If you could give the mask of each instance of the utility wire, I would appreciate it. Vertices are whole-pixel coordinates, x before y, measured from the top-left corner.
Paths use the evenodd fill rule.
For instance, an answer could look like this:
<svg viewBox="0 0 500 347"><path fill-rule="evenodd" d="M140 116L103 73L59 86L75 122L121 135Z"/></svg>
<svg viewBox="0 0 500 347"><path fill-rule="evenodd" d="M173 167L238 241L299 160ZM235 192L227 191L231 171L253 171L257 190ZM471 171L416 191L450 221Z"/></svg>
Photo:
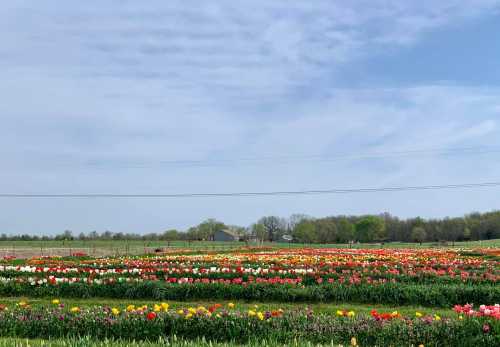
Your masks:
<svg viewBox="0 0 500 347"><path fill-rule="evenodd" d="M0 198L188 198L221 197L235 197L258 196L278 196L301 195L341 194L362 193L393 192L432 190L478 188L500 187L500 182L485 182L483 183L471 183L461 184L439 185L411 186L388 187L380 188L364 188L342 189L310 190L284 191L256 192L242 192L220 193L186 193L164 194L112 194L108 193L86 194L71 193L63 194L36 194L0 193Z"/></svg>

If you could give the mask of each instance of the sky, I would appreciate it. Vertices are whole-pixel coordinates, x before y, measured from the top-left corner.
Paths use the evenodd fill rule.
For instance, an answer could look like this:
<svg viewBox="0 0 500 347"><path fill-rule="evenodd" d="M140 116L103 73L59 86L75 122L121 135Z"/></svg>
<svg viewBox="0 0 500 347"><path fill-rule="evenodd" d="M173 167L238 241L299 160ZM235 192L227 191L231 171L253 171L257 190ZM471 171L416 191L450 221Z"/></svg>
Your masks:
<svg viewBox="0 0 500 347"><path fill-rule="evenodd" d="M370 188L471 183L500 181L500 0L381 0L345 1L325 0L303 1L282 0L152 1L33 1L12 0L0 6L0 193L27 194L151 194L253 192L346 188ZM317 217L344 214L372 214L386 212L402 217L442 217L500 209L500 188L490 188L357 194L265 197L72 199L26 198L0 198L0 233L55 234L67 229L77 232L105 230L144 233L176 228L183 230L210 217L246 227L265 214L285 217L298 212Z"/></svg>

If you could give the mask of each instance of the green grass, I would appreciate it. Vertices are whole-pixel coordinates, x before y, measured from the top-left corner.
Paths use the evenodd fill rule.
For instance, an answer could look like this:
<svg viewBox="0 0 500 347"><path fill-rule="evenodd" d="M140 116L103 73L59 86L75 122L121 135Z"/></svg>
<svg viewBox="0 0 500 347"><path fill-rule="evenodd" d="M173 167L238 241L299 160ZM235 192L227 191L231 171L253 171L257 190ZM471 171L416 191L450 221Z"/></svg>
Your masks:
<svg viewBox="0 0 500 347"><path fill-rule="evenodd" d="M188 241L174 241L170 242L164 241L110 240L84 241L75 240L73 241L0 241L0 249L13 250L17 248L32 248L36 249L45 248L121 248L145 248L164 247L197 249L201 248L206 249L229 249L243 247L247 245L245 242L222 242L200 241L186 242ZM438 243L423 243L422 245L415 243L392 242L383 244L355 244L350 246L353 248L419 248L438 247L449 248L500 247L500 239L491 240L456 242L453 247L450 242L448 246L439 245ZM265 247L292 248L309 247L326 248L349 248L349 244L321 244L283 243L274 243L266 242L261 245ZM251 246L255 246L258 244L252 243L247 244Z"/></svg>
<svg viewBox="0 0 500 347"><path fill-rule="evenodd" d="M185 302L175 301L167 301L171 309L178 310L176 309L203 306L208 307L217 303L223 304L227 308L230 302L235 303L235 310L246 311L252 309L257 305L257 309L263 311L270 311L280 309L280 308L286 311L311 309L316 313L322 313L335 315L337 310L351 310L360 315L369 315L371 310L375 309L380 312L392 312L397 311L401 314L407 316L414 316L416 311L426 314L432 315L437 314L443 317L454 317L455 313L451 309L433 308L418 306L399 306L375 304L361 304L347 303L343 304L333 303L310 303L304 304L282 303L266 303L220 300L222 301L189 301ZM60 299L61 303L68 307L76 306L80 307L97 306L107 306L120 308L124 309L128 305L132 304L138 306L146 305L151 306L159 302L148 300L125 300L92 298L94 299ZM32 306L43 306L52 305L51 299L43 298L13 297L0 298L0 304L12 306L21 301L26 301Z"/></svg>

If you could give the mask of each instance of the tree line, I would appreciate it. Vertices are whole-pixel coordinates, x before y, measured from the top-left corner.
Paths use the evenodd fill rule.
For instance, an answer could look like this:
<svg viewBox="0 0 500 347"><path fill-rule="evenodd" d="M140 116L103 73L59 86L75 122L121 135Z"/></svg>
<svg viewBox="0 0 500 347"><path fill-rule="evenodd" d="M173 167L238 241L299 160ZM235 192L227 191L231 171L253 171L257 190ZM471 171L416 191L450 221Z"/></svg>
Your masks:
<svg viewBox="0 0 500 347"><path fill-rule="evenodd" d="M322 218L315 218L297 213L287 218L275 216L261 217L257 222L248 227L229 225L214 219L208 219L197 225L192 227L185 231L171 229L161 233L139 234L107 231L100 233L96 231L75 235L69 229L55 236L15 235L0 234L0 241L44 241L53 240L57 241L66 240L132 240L155 241L195 241L210 240L211 236L218 230L229 229L240 236L242 241L316 243L342 243L359 242L363 243L378 242L441 242L470 241L496 239L500 239L500 211L483 213L477 212L454 218L433 219L415 218L401 219L386 213L378 215L350 216L334 216Z"/></svg>

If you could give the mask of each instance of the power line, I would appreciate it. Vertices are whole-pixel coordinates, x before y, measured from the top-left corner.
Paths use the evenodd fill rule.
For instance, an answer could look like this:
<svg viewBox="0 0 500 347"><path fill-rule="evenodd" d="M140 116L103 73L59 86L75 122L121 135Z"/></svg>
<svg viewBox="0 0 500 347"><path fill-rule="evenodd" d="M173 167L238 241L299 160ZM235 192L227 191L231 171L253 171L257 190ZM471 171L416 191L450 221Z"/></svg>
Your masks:
<svg viewBox="0 0 500 347"><path fill-rule="evenodd" d="M85 194L72 193L60 194L37 194L1 193L0 198L194 198L227 197L265 196L313 195L334 194L370 193L385 192L418 191L427 190L433 190L477 188L496 187L500 187L500 182L485 182L483 183L474 183L441 185L407 186L376 188L331 189L321 190L274 191L266 192L242 192L220 193L185 193L163 194L115 194L107 193Z"/></svg>

